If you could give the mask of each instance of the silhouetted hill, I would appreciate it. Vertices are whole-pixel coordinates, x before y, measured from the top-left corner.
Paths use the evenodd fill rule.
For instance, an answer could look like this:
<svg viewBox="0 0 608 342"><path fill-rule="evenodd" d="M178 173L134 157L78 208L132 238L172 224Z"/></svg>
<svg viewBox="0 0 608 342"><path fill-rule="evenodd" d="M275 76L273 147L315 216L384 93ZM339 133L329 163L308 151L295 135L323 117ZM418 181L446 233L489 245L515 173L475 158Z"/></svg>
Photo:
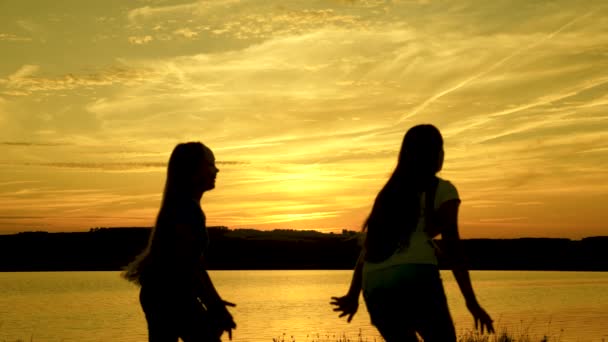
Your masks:
<svg viewBox="0 0 608 342"><path fill-rule="evenodd" d="M209 227L211 243L208 257L210 269L352 269L359 252L358 233L344 230L341 234L323 233L316 231L279 230L265 231L250 229L232 230L224 227ZM95 228L87 232L60 233L26 232L10 235L0 235L0 271L55 271L78 270L118 270L130 262L146 245L151 230L147 228ZM471 269L482 270L579 270L608 271L608 237L591 237L579 240L540 238L500 239L472 239L463 241Z"/></svg>

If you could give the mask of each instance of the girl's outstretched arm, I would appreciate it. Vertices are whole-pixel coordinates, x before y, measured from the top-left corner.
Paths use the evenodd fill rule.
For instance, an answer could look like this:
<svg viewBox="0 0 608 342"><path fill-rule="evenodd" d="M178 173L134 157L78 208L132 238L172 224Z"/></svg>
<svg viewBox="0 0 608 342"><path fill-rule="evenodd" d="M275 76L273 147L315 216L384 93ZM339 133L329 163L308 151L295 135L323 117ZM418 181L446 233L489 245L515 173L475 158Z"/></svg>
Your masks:
<svg viewBox="0 0 608 342"><path fill-rule="evenodd" d="M358 309L359 301L359 297L362 287L362 271L364 260L364 250L362 250L360 254L354 269L350 287L346 295L341 297L332 297L331 305L335 305L334 311L340 312L339 317L347 316L347 322L350 322Z"/></svg>
<svg viewBox="0 0 608 342"><path fill-rule="evenodd" d="M458 211L460 200L450 200L442 204L438 211L439 225L442 227L441 232L444 250L444 254L447 258L457 283L464 298L468 309L474 317L476 329L480 329L482 333L486 330L492 334L494 331L493 322L490 316L479 304L474 293L468 269L466 265L463 249L458 230Z"/></svg>
<svg viewBox="0 0 608 342"><path fill-rule="evenodd" d="M232 340L232 330L237 328L231 313L227 309L228 306L235 308L236 304L223 300L220 296L212 282L205 267L201 267L201 271L199 274L203 292L203 296L212 300L204 303L209 311L213 316L219 330L227 332L230 340ZM204 261L202 259L200 264L204 265Z"/></svg>
<svg viewBox="0 0 608 342"><path fill-rule="evenodd" d="M178 261L176 266L181 269L183 273L194 277L193 281L197 284L196 291L200 301L203 303L213 318L214 323L220 332L227 331L230 341L232 338L232 330L236 329L236 325L230 312L228 311L227 306L235 307L235 304L223 300L216 289L206 269L204 257L200 255L200 249L196 247L197 238L191 233L195 230L190 226L186 224L176 224L176 246Z"/></svg>

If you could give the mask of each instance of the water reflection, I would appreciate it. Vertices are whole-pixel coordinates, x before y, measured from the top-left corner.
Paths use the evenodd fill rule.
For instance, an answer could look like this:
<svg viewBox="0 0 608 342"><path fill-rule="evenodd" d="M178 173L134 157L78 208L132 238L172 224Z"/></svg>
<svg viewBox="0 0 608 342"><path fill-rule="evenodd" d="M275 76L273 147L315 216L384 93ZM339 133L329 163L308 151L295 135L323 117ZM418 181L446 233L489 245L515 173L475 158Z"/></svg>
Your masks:
<svg viewBox="0 0 608 342"><path fill-rule="evenodd" d="M0 273L0 341L28 340L50 342L144 341L147 337L144 318L137 301L137 288L119 278L119 272L42 272L38 273ZM344 334L357 341L359 334L371 341L381 339L370 323L362 301L361 308L351 324L337 318L329 304L329 298L343 289L349 283L352 270L340 271L212 271L211 275L226 297L240 304L234 311L235 319L240 322L233 341L269 341L284 335L286 341L294 337L296 341L329 340ZM477 294L496 315L498 331L505 327L516 334L525 332L531 336L550 335L562 342L608 340L608 272L505 272L473 271L471 275L475 284ZM472 328L472 320L449 272L442 272L450 307L457 329L460 333Z"/></svg>

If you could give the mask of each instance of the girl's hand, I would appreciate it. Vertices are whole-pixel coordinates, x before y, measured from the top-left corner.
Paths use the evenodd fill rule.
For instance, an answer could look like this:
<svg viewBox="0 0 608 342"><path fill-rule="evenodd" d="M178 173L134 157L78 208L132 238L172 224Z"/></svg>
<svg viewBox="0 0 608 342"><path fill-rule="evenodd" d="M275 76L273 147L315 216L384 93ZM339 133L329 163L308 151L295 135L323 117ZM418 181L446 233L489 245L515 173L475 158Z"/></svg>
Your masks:
<svg viewBox="0 0 608 342"><path fill-rule="evenodd" d="M212 322L215 324L221 334L223 331L227 332L230 340L232 340L232 330L236 328L236 324L232 316L227 308L228 306L233 307L237 306L235 304L224 300L220 300L217 304L209 308L209 314L210 312Z"/></svg>
<svg viewBox="0 0 608 342"><path fill-rule="evenodd" d="M347 294L346 296L340 297L331 297L332 301L329 304L337 306L332 310L340 313L339 317L348 316L346 321L350 323L353 317L358 309L359 302L358 293L357 296Z"/></svg>
<svg viewBox="0 0 608 342"><path fill-rule="evenodd" d="M467 307L473 316L475 323L475 329L481 330L482 335L486 329L488 333L494 333L493 321L487 312L477 303L467 303Z"/></svg>

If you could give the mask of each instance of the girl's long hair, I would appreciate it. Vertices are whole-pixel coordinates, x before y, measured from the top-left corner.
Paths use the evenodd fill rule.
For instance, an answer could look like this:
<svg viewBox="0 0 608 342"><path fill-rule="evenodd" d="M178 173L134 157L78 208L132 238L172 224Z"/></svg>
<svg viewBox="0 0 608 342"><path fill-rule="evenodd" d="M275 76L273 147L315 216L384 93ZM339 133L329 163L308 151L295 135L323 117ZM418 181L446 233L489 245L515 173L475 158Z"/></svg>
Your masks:
<svg viewBox="0 0 608 342"><path fill-rule="evenodd" d="M384 186L377 195L370 213L363 225L363 232L367 231L364 245L366 252L366 260L372 262L379 262L384 260L392 254L400 243L408 244L410 235L416 228L418 221L420 209L420 193L428 189L435 179L435 175L441 168L443 148L443 139L440 132L434 125L424 124L411 127L404 136L396 168Z"/></svg>
<svg viewBox="0 0 608 342"><path fill-rule="evenodd" d="M199 142L179 143L173 150L168 163L166 180L160 209L146 247L123 271L122 276L128 280L140 284L142 274L148 267L154 267L154 260L159 251L167 244L162 242L168 239L174 234L171 230L171 217L177 206L184 203L184 201L192 201L193 194L195 174L205 159L205 153L209 150L206 146Z"/></svg>

